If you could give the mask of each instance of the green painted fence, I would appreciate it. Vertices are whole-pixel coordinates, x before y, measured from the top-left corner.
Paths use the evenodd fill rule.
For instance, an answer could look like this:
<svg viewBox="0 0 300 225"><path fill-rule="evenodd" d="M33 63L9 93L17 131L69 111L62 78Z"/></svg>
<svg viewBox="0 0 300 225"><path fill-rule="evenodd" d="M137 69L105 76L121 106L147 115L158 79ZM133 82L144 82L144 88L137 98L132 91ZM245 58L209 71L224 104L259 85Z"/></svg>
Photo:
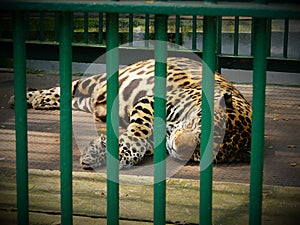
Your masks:
<svg viewBox="0 0 300 225"><path fill-rule="evenodd" d="M237 16L231 12L222 16L217 16L217 58L216 65L219 72L222 68L252 70L253 60L253 48L248 52L243 51L241 41L247 35L253 30L253 22L249 16ZM58 11L25 11L25 38L27 55L27 59L52 60L58 61L60 25ZM72 20L73 33L72 38L73 62L83 62L92 63L98 58L99 53L104 54L106 50L106 18L103 12L96 12L92 10L87 12L75 11L71 14ZM299 55L291 45L293 30L295 23L294 17L288 18L277 16L267 18L267 71L290 72L300 72L299 64L300 62ZM120 15L119 30L119 44L130 43L128 47L119 47L123 51L135 51L140 55L144 55L147 59L149 56L149 43L146 41L155 38L154 31L154 15L147 13L140 14L134 13L128 13ZM203 18L202 14L192 15L185 14L181 15L171 15L168 21L168 27L174 27L168 30L168 41L177 44L174 50L178 50L178 45L183 45L191 51L202 57L203 47L199 43L202 33ZM4 24L0 28L0 57L13 57L13 48L11 22L11 17L10 13L3 13L0 17L0 22ZM139 33L144 35L145 45L146 48L137 49L132 42L134 39L134 28L140 24L143 30ZM223 47L227 41L223 39L226 31L228 35L232 35L232 51L224 50ZM282 42L274 46L274 38L278 39L278 25L282 36ZM120 58L120 64L125 65L133 62L128 59ZM185 46L184 43L188 36L191 42L191 46ZM277 47L281 45L277 53L273 52L272 47ZM254 41L253 33L249 38L249 45ZM241 30L244 26L248 27L246 32ZM48 53L46 54L40 54L40 50ZM280 8L272 7L275 11ZM252 4L253 7L257 5Z"/></svg>
<svg viewBox="0 0 300 225"><path fill-rule="evenodd" d="M118 81L118 50L115 50L119 43L118 39L119 13L141 13L146 15L146 24L149 24L149 15L155 15L155 39L159 40L155 48L155 81L160 80L159 77L165 77L166 67L167 15L176 15L176 32L175 39L176 43L180 42L179 33L180 15L188 15L193 16L194 31L196 22L196 16L204 16L203 59L207 64L203 69L203 91L206 97L203 101L203 111L201 142L201 157L208 150L212 157L213 145L213 139L207 135L212 127L213 88L214 76L212 72L220 66L216 56L220 53L220 16L235 16L234 28L237 32L239 25L239 17L245 16L253 18L252 43L253 65L253 131L251 161L249 225L261 224L262 186L264 139L264 123L265 93L267 62L270 50L266 44L270 42L270 21L274 18L285 18L285 28L283 57L287 58L288 24L289 19L300 19L300 13L299 8L292 5L292 3L280 5L258 1L254 3L244 2L219 2L213 1L199 2L149 2L145 1L123 2L106 1L90 2L49 1L45 2L9 1L2 5L1 11L13 11L13 50L15 79L16 155L18 224L29 224L28 179L27 141L26 82L26 48L25 44L26 36L26 16L28 11L36 11L41 13L40 20L40 39L44 40L44 29L43 24L45 12L55 12L55 20L59 28L55 37L59 42L60 77L61 83L61 111L60 116L61 142L61 224L66 225L72 224L72 134L71 97L72 32L73 12L84 12L84 42L88 44L88 12L99 12L99 43L102 43L103 12L106 16L107 68L108 75L107 116L108 153L107 164L107 224L119 224L119 204L118 165L117 161L118 157L118 134L114 133L115 118L118 118L117 110L112 107L119 90L115 88ZM162 142L155 151L154 160L155 164L154 183L154 224L165 224L166 191L165 174L166 164L160 163L165 157L165 142ZM212 224L212 164L201 171L200 202L200 224ZM155 118L161 118L165 121L165 99L156 97L154 106L155 110ZM161 120L157 119L154 123L154 143L164 135L165 127L161 124ZM166 92L165 84L155 82L155 96L164 96ZM234 34L234 56L238 58L238 32ZM144 38L150 39L148 27ZM193 36L193 49L196 49L195 36ZM132 40L132 32L129 32L129 40ZM204 158L201 163L208 163ZM132 15L128 18L132 21Z"/></svg>

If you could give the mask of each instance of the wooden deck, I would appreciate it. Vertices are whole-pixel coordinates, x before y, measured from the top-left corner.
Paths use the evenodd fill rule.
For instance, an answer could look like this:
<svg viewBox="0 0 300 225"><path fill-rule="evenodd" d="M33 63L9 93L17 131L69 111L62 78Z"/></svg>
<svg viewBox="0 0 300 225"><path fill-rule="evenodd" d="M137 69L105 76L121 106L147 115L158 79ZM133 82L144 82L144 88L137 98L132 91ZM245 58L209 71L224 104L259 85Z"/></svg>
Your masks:
<svg viewBox="0 0 300 225"><path fill-rule="evenodd" d="M267 86L265 148L264 183L263 220L265 224L296 224L300 220L298 213L300 198L300 149L299 129L300 119L300 87ZM59 224L59 111L40 111L29 109L28 114L29 162L30 174L29 179L31 220L33 224ZM95 171L83 171L79 165L80 147L91 140L90 129L84 120L90 117L85 113L75 113L74 118L74 146L73 150L74 192L74 223L105 224L105 211L106 197L105 170ZM0 218L8 224L14 224L16 215L15 208L15 137L14 110L7 105L8 98L13 94L13 73L0 73L0 79L0 203ZM214 189L213 216L214 224L247 224L248 212L249 175L250 165L241 163L233 164L218 164L213 168ZM169 223L181 222L177 224L198 223L199 191L199 166L193 162L186 165L181 165L171 172L167 188L167 200L168 204L167 217ZM120 197L121 224L146 224L152 222L152 185L147 185L152 182L151 171L143 169L143 166L121 172L124 181L121 185ZM28 86L34 88L40 88L58 85L58 76L28 74ZM251 103L251 86L243 84L236 85Z"/></svg>

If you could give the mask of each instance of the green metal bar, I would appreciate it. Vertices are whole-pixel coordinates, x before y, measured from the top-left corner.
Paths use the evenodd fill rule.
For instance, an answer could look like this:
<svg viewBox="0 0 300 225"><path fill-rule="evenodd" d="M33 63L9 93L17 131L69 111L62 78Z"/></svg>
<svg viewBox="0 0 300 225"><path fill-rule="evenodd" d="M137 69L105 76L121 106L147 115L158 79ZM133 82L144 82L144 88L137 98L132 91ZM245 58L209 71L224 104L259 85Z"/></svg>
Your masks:
<svg viewBox="0 0 300 225"><path fill-rule="evenodd" d="M149 26L150 28L150 17L148 13L145 15L145 38L144 36L145 43L145 47L149 47L150 31Z"/></svg>
<svg viewBox="0 0 300 225"><path fill-rule="evenodd" d="M202 129L201 134L200 157L201 155L200 166L200 225L207 225L212 224L212 173L213 151L213 131L214 125L213 121L214 111L214 81L215 61L216 39L216 17L204 17L204 23L203 30L204 34L203 39L203 65L202 88L202 120L201 125Z"/></svg>
<svg viewBox="0 0 300 225"><path fill-rule="evenodd" d="M289 29L289 19L285 19L284 22L284 38L283 53L283 57L286 58L287 58L288 54L288 45Z"/></svg>
<svg viewBox="0 0 300 225"><path fill-rule="evenodd" d="M216 55L217 53L216 60L216 67L218 72L221 73L221 66L219 57L222 53L222 17L218 16L220 17L217 17L217 40Z"/></svg>
<svg viewBox="0 0 300 225"><path fill-rule="evenodd" d="M197 49L197 16L193 16L192 19L192 49L195 50Z"/></svg>
<svg viewBox="0 0 300 225"><path fill-rule="evenodd" d="M132 44L133 40L133 14L131 14L133 13L129 14L129 29L128 38L130 46L132 46L133 42Z"/></svg>
<svg viewBox="0 0 300 225"><path fill-rule="evenodd" d="M88 27L89 19L88 12L84 12L84 43L88 43L89 39L89 34Z"/></svg>
<svg viewBox="0 0 300 225"><path fill-rule="evenodd" d="M45 35L44 22L45 12L40 12L40 41L44 41L45 39Z"/></svg>
<svg viewBox="0 0 300 225"><path fill-rule="evenodd" d="M252 121L252 136L251 147L250 190L249 225L257 225L261 224L262 196L263 173L264 151L264 126L265 104L266 69L266 35L267 19L254 18L254 49L253 56L254 54L253 69L253 101L252 106L253 110Z"/></svg>
<svg viewBox="0 0 300 225"><path fill-rule="evenodd" d="M17 195L17 220L19 225L29 225L29 216L28 207L29 203L28 196L28 150L27 127L27 113L26 90L26 61L25 38L25 33L24 12L15 12L14 15L14 83L15 105L15 116L16 138L16 173Z"/></svg>
<svg viewBox="0 0 300 225"><path fill-rule="evenodd" d="M270 57L271 53L271 44L272 28L272 20L273 19L269 18L267 20L267 31L266 29L267 40L266 44L267 48L267 57Z"/></svg>
<svg viewBox="0 0 300 225"><path fill-rule="evenodd" d="M2 25L4 21L4 19L1 15L0 17L0 25L1 23L0 30L0 40L2 38L4 30L3 25Z"/></svg>
<svg viewBox="0 0 300 225"><path fill-rule="evenodd" d="M99 17L98 15L99 19L99 25L98 38L98 42L99 44L103 44L103 13L101 12L99 12Z"/></svg>
<svg viewBox="0 0 300 225"><path fill-rule="evenodd" d="M119 115L118 84L118 66L119 62L118 41L119 41L118 34L118 29L119 25L118 20L119 19L118 14L106 13L107 51L106 55L107 67L107 137L107 207L107 225L115 225L119 223L119 150L119 143L118 139L119 135Z"/></svg>
<svg viewBox="0 0 300 225"><path fill-rule="evenodd" d="M43 43L39 42L26 42L27 59L54 60L59 60L58 53L59 52L57 44L52 42ZM79 44L73 45L73 62L79 62L90 63L94 61L100 54L105 54L106 48L105 46L89 45L83 44ZM220 67L225 68L232 69L253 70L253 57L249 56L239 56L227 55L223 54L218 56L219 62ZM296 73L300 73L300 59L292 59L290 58L286 59L274 57L267 58L268 71ZM12 58L13 46L13 42L9 40L0 40L0 57L8 57ZM141 49L136 48L120 47L122 50L122 52L128 52L128 54L134 54L148 55L150 59L153 55L152 50L147 48ZM120 60L120 64L124 65L127 64L132 63L132 60L122 57ZM192 52L202 58L202 51L196 50ZM178 50L168 50L173 54L177 54ZM40 52L41 49L48 54L41 55ZM100 60L101 62L106 63L106 60Z"/></svg>
<svg viewBox="0 0 300 225"><path fill-rule="evenodd" d="M154 99L154 224L158 225L165 224L166 216L166 170L166 121L166 76L167 72L166 69L167 47L166 43L167 39L167 17L162 15L156 15L155 18L155 74Z"/></svg>
<svg viewBox="0 0 300 225"><path fill-rule="evenodd" d="M207 4L207 1L203 2L199 1L197 4L184 1L160 2L153 4L153 2L145 1L122 1L118 2L114 1L48 1L37 1L35 2L18 0L20 1L7 1L6 4L3 4L0 10L25 10L48 11L54 11L58 10L63 11L70 11L74 12L78 11L89 12L127 13L144 13L170 15L192 15L215 16L243 16L277 18L291 18L295 19L300 18L300 9L293 4L275 4L271 3L264 5L251 2L241 2L237 5L236 2L218 2L218 4Z"/></svg>
<svg viewBox="0 0 300 225"><path fill-rule="evenodd" d="M30 14L27 10L24 14L25 16L24 15L25 25L25 40L28 40L30 37Z"/></svg>
<svg viewBox="0 0 300 225"><path fill-rule="evenodd" d="M251 48L250 55L253 56L254 50L254 18L252 18L251 27Z"/></svg>
<svg viewBox="0 0 300 225"><path fill-rule="evenodd" d="M74 30L74 14L72 11L71 16L71 29L72 41L73 43L75 39ZM72 59L73 61L73 56Z"/></svg>
<svg viewBox="0 0 300 225"><path fill-rule="evenodd" d="M59 13L57 12L55 12L55 41L58 42L59 40L60 33L59 24L60 23L59 18Z"/></svg>
<svg viewBox="0 0 300 225"><path fill-rule="evenodd" d="M260 5L267 4L268 0L254 0L255 3L260 4ZM271 2L273 0L269 1Z"/></svg>
<svg viewBox="0 0 300 225"><path fill-rule="evenodd" d="M235 23L234 34L234 55L236 56L238 55L239 41L239 18L237 15L235 18L234 25Z"/></svg>
<svg viewBox="0 0 300 225"><path fill-rule="evenodd" d="M59 50L60 60L60 85L61 89L60 108L60 160L61 182L61 225L71 225L73 221L72 220L72 214L73 210L72 203L72 107L71 109L72 93L71 85L72 79L72 40L71 17L71 13L67 12L62 12L60 16L60 46Z"/></svg>
<svg viewBox="0 0 300 225"><path fill-rule="evenodd" d="M175 42L177 46L175 47L177 47L181 44L180 41L180 23L181 25L180 15L176 15L175 30Z"/></svg>

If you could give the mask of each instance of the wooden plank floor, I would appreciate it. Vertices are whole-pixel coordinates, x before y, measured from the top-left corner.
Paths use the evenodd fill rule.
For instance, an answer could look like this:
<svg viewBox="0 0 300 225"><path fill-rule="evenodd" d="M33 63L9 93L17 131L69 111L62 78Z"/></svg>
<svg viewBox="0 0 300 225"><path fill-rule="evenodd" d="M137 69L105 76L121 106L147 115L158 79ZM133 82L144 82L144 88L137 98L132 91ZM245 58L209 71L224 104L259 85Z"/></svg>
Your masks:
<svg viewBox="0 0 300 225"><path fill-rule="evenodd" d="M300 87L267 86L265 153L263 204L263 224L297 224L300 218L298 212L300 201L300 144L299 133ZM28 109L29 167L30 224L60 224L59 187L59 111L39 111ZM106 204L106 187L104 169L100 171L83 171L79 164L80 148L90 141L95 129L95 125L87 126L85 120L90 118L87 113L74 113L74 143L73 154L74 224L106 224L105 216ZM7 105L8 98L13 94L13 73L1 73L0 78L0 218L1 224L16 224L15 155L15 139L14 110ZM249 164L236 163L234 164L219 164L214 166L213 205L213 224L247 224L248 220L249 172ZM199 208L199 165L192 163L176 166L169 174L176 178L167 179L167 216L168 224L197 224ZM121 173L120 200L120 208L121 224L127 225L152 224L153 196L151 170L146 161L142 166ZM34 88L40 88L58 85L58 76L29 74L28 79L28 86ZM248 85L236 85L250 102L252 86Z"/></svg>
<svg viewBox="0 0 300 225"><path fill-rule="evenodd" d="M82 222L86 224L105 224L106 206L106 182L104 174L81 172L73 172L73 211L75 224ZM59 220L60 206L60 182L59 171L55 171L31 169L29 172L29 182L30 224L60 224ZM153 179L147 175L147 177L122 175L120 178L121 182L120 187L120 217L123 224L143 224L148 224L153 221ZM239 224L247 224L248 219L249 195L249 185L224 182L213 182L213 224L222 224L226 225ZM199 188L200 184L199 180L193 180L172 178L167 180L167 198L166 219L168 224L199 224ZM286 224L297 224L300 218L298 211L300 204L300 187L265 186L263 194L264 198L263 205L263 213L262 218L263 224L277 225ZM15 173L14 169L6 168L1 168L0 173L0 214L1 224L14 224L16 206Z"/></svg>
<svg viewBox="0 0 300 225"><path fill-rule="evenodd" d="M272 185L295 186L300 186L300 181L299 177L300 171L300 132L299 130L300 118L299 112L300 108L300 87L268 86L266 91L267 95L266 108L265 160L264 175L264 183ZM29 149L29 167L33 169L54 170L59 170L59 111L41 111L30 109L28 111ZM14 110L9 107L7 103L9 98L13 93L13 73L0 73L0 138L1 142L0 149L0 166L14 168L15 166L15 153ZM94 138L91 136L95 134L95 125L91 122L87 123L84 119L92 119L89 114L76 112L74 115L74 132L73 167L74 171L82 172L79 162L80 149ZM241 163L234 163L232 164L219 164L214 167L214 181L237 182L248 183L250 165ZM179 178L199 180L199 166L193 162L186 165L175 166L168 175ZM57 76L49 75L28 74L28 87L37 88L43 88L58 85L59 81ZM251 99L252 88L250 85L240 84L236 85L251 103ZM151 175L149 168L143 170L141 166L131 170L123 172L124 174L147 175ZM89 171L91 174L95 171Z"/></svg>

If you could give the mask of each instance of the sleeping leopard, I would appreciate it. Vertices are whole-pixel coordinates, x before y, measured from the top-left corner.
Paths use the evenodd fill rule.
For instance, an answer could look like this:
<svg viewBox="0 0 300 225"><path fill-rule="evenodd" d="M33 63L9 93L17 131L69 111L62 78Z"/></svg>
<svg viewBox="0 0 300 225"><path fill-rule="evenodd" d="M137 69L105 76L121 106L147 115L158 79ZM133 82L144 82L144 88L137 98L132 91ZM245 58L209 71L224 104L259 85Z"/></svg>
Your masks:
<svg viewBox="0 0 300 225"><path fill-rule="evenodd" d="M185 160L200 161L201 109L202 99L202 91L201 87L202 77L202 63L188 58L170 57L167 61L167 70L166 81L167 85L166 110L166 148L169 155L177 160ZM153 155L153 144L154 92L154 73L155 63L153 59L149 59L126 66L119 70L119 108L120 124L126 130L119 136L119 154L120 168L129 168L140 163L145 156ZM239 91L224 77L220 73L215 73L214 113L214 122L215 128L212 132L214 136L214 148L216 152L213 159L216 163L239 161L250 162L251 125L252 111L249 103ZM106 73L72 81L72 109L88 112L93 114L95 121L102 123L106 123ZM83 169L93 169L105 165L106 155L106 134L99 134L99 137L92 141L81 153L80 162ZM32 90L27 92L27 105L35 109L60 109L60 87L54 87L46 90ZM14 95L9 100L10 105L14 105Z"/></svg>

